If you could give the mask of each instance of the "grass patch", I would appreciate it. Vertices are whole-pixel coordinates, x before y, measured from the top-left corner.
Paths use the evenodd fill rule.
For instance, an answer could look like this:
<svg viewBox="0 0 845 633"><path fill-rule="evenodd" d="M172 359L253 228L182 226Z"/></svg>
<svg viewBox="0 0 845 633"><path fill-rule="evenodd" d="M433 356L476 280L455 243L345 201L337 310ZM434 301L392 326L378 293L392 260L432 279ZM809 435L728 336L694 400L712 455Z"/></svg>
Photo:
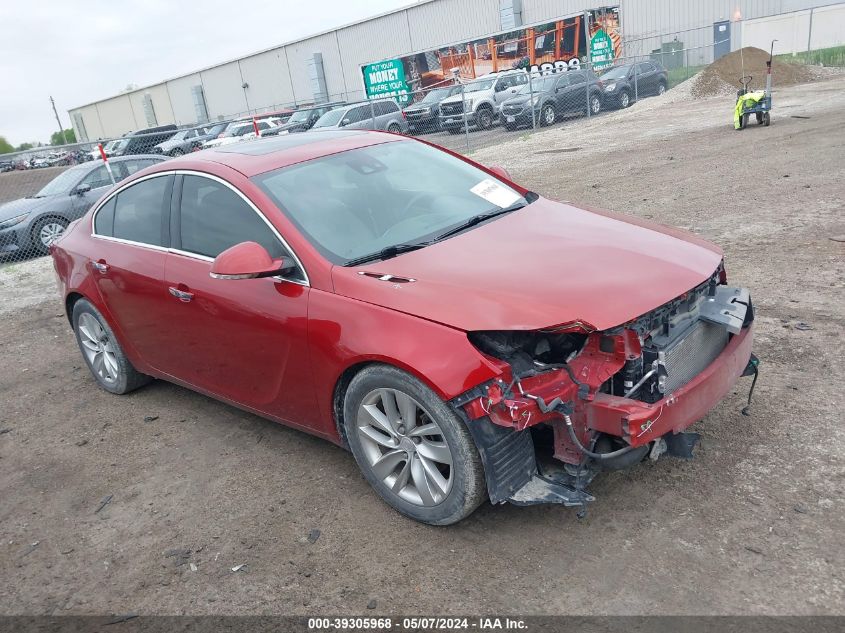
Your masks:
<svg viewBox="0 0 845 633"><path fill-rule="evenodd" d="M779 61L795 63L801 63L814 65L833 66L845 67L845 46L840 46L810 51L806 51L794 54L786 54L775 56Z"/></svg>
<svg viewBox="0 0 845 633"><path fill-rule="evenodd" d="M689 66L684 66L668 70L668 88L670 89L685 81L693 76L705 67L705 65Z"/></svg>

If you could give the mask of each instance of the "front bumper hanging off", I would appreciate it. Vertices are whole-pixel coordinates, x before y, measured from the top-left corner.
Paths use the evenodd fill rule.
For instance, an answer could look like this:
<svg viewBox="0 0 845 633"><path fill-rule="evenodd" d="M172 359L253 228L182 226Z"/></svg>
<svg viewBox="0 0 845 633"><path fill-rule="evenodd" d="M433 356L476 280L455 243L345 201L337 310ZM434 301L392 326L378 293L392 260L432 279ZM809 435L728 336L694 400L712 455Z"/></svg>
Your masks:
<svg viewBox="0 0 845 633"><path fill-rule="evenodd" d="M689 458L699 434L683 432L700 419L729 393L739 377L756 372L758 360L752 355L753 315L750 299L745 291L739 306L731 299L729 309L710 314L704 308L699 318L726 328L730 333L728 343L702 371L654 403L599 391L600 387L622 368L626 360L642 353L640 339L631 329L610 337L602 333L591 333L582 351L564 367L520 380L508 375L461 395L451 402L465 419L480 451L487 475L488 490L492 503L508 501L522 505L537 503L558 503L578 506L594 499L584 490L600 467L585 455L583 447L594 447L597 436L609 436L632 451L637 449L636 462L650 454L655 458L662 453ZM529 428L541 424L552 428L554 435L554 466L551 473L545 463L540 468ZM569 413L577 442L570 440L565 413Z"/></svg>

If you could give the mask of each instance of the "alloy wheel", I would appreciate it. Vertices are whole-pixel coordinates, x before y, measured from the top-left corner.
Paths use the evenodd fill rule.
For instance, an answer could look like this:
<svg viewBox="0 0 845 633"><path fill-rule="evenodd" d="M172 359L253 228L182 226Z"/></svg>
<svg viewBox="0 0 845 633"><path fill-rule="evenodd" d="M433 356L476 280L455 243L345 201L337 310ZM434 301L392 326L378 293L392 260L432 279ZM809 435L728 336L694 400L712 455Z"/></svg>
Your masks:
<svg viewBox="0 0 845 633"><path fill-rule="evenodd" d="M595 96L593 96L590 102L591 113L594 115L599 113L601 109L601 102L599 98Z"/></svg>
<svg viewBox="0 0 845 633"><path fill-rule="evenodd" d="M552 125L555 121L555 113L554 108L550 105L546 105L542 112L542 121L545 126Z"/></svg>
<svg viewBox="0 0 845 633"><path fill-rule="evenodd" d="M620 96L620 104L623 109L628 107L630 103L630 98L627 92L623 92Z"/></svg>
<svg viewBox="0 0 845 633"><path fill-rule="evenodd" d="M666 91L666 86L662 83L660 83L658 87L657 95L662 96Z"/></svg>
<svg viewBox="0 0 845 633"><path fill-rule="evenodd" d="M41 243L45 248L50 246L54 242L63 234L65 227L61 222L51 221L44 224L39 231L39 239Z"/></svg>
<svg viewBox="0 0 845 633"><path fill-rule="evenodd" d="M444 501L449 494L453 483L453 455L440 427L422 405L407 394L395 389L383 388L372 391L363 399L359 408L356 423L356 430L368 465L374 475L383 482L392 493L412 504L420 506L434 506Z"/></svg>
<svg viewBox="0 0 845 633"><path fill-rule="evenodd" d="M107 383L115 383L119 374L119 368L114 346L108 334L95 317L88 313L84 313L79 316L78 327L82 350L95 373Z"/></svg>

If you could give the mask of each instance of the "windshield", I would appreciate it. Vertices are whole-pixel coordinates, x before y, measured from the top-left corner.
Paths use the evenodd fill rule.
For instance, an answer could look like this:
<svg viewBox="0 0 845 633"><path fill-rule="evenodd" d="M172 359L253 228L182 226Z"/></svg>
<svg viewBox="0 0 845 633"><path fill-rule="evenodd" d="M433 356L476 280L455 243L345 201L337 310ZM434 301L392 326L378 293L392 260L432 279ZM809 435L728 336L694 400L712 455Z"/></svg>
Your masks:
<svg viewBox="0 0 845 633"><path fill-rule="evenodd" d="M616 67L610 70L601 76L601 80L615 80L622 79L626 77L630 67L626 66L619 66L621 67Z"/></svg>
<svg viewBox="0 0 845 633"><path fill-rule="evenodd" d="M557 80L557 76L553 75L551 76L533 77L530 83L522 84L516 94L529 94L532 92L537 92L550 91Z"/></svg>
<svg viewBox="0 0 845 633"><path fill-rule="evenodd" d="M86 165L72 168L65 171L52 180L37 193L35 197L43 197L70 193L71 190L90 168L91 162ZM102 160L97 162L102 165Z"/></svg>
<svg viewBox="0 0 845 633"><path fill-rule="evenodd" d="M495 78L489 79L476 81L469 83L465 85L465 92L474 92L479 91L490 90L495 82Z"/></svg>
<svg viewBox="0 0 845 633"><path fill-rule="evenodd" d="M254 132L254 127L252 123L246 124L241 124L232 128L227 132L227 136L232 136L232 137L245 135L250 132Z"/></svg>
<svg viewBox="0 0 845 633"><path fill-rule="evenodd" d="M437 102L449 96L449 92L451 91L451 88L441 88L430 91L419 103L428 103Z"/></svg>
<svg viewBox="0 0 845 633"><path fill-rule="evenodd" d="M422 143L399 141L351 150L289 166L253 178L322 254L335 264L341 264L391 246L429 240L475 216L526 202L519 193L493 176L443 151Z"/></svg>
<svg viewBox="0 0 845 633"><path fill-rule="evenodd" d="M313 128L328 127L334 126L340 122L343 115L345 114L346 110L341 108L342 109L333 110L326 113L314 124Z"/></svg>
<svg viewBox="0 0 845 633"><path fill-rule="evenodd" d="M178 132L172 136L169 140L174 141L184 140L186 136L190 130L184 130Z"/></svg>
<svg viewBox="0 0 845 633"><path fill-rule="evenodd" d="M302 110L296 112L292 115L288 121L288 123L295 123L304 122L308 120L314 110Z"/></svg>

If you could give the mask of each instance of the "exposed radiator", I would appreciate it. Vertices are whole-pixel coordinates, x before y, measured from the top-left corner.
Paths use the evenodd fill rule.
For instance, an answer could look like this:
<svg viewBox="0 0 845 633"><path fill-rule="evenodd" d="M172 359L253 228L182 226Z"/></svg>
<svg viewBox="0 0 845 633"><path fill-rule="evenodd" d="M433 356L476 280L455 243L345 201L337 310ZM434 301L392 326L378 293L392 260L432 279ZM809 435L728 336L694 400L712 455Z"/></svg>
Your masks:
<svg viewBox="0 0 845 633"><path fill-rule="evenodd" d="M724 349L728 342L728 332L725 327L700 320L697 321L667 346L661 350L659 355L662 359L667 371L664 393L668 394L686 384L705 369Z"/></svg>

